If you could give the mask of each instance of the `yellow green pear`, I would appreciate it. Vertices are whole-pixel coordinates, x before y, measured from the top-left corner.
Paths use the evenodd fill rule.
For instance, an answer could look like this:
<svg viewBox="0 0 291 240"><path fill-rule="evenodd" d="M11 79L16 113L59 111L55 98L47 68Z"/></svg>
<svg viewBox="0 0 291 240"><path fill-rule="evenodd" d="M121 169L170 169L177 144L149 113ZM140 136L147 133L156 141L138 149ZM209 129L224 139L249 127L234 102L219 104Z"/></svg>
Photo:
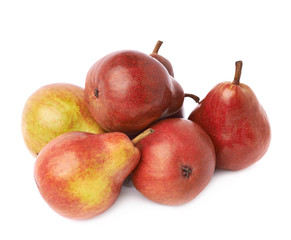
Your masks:
<svg viewBox="0 0 291 240"><path fill-rule="evenodd" d="M92 117L87 107L87 104L84 97L84 89L72 84L58 83L47 85L42 87L33 93L27 100L24 107L22 117L22 133L27 147L34 156L37 156L43 147L56 137L64 133L72 131L80 131L93 133L97 134L105 132L96 122Z"/></svg>
<svg viewBox="0 0 291 240"><path fill-rule="evenodd" d="M69 132L57 137L45 146L37 157L34 170L34 176L36 183L41 195L51 208L61 215L68 218L81 220L91 218L96 216L108 209L116 201L123 183L126 178L133 170L137 165L140 159L140 153L139 149L135 147L135 144L154 131L149 129L139 135L131 141L128 136L123 133L115 132L99 134L95 134L82 132Z"/></svg>

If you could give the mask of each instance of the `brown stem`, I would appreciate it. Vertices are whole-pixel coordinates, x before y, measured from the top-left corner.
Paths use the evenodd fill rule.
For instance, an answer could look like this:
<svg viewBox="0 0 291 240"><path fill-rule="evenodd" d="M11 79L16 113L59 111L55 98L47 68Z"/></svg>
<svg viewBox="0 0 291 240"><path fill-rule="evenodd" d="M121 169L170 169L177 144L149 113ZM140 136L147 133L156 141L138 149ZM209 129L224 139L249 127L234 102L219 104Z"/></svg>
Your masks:
<svg viewBox="0 0 291 240"><path fill-rule="evenodd" d="M193 99L196 103L199 103L200 99L199 97L193 94L186 93L185 92L184 97L189 97Z"/></svg>
<svg viewBox="0 0 291 240"><path fill-rule="evenodd" d="M152 53L154 54L158 54L158 52L160 48L163 43L162 41L158 40Z"/></svg>
<svg viewBox="0 0 291 240"><path fill-rule="evenodd" d="M242 61L237 61L235 64L236 67L234 79L232 83L236 85L239 85L240 81L241 73L243 64Z"/></svg>
<svg viewBox="0 0 291 240"><path fill-rule="evenodd" d="M155 129L149 128L137 136L132 140L133 145L135 145L144 138L148 136L149 135L155 131L153 130Z"/></svg>

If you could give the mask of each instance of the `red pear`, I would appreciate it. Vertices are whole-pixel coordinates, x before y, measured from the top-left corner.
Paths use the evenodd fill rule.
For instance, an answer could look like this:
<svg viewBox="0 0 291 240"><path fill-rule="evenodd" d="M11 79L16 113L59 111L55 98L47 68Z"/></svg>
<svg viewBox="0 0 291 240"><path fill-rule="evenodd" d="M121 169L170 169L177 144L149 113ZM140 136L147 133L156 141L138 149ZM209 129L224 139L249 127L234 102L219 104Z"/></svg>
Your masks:
<svg viewBox="0 0 291 240"><path fill-rule="evenodd" d="M158 53L158 52L160 48L163 43L163 42L159 40L156 44L154 49L153 52L149 55L152 57L156 59L161 63L162 63L167 70L169 74L173 77L174 77L174 73L173 68L169 60L159 54Z"/></svg>
<svg viewBox="0 0 291 240"><path fill-rule="evenodd" d="M159 40L157 42L153 51L150 55L152 57L158 60L167 70L169 74L173 77L174 77L174 73L173 68L169 60L162 56L158 53L161 46L162 46L163 42ZM166 117L167 118L183 118L185 115L185 111L183 105L177 112L171 115Z"/></svg>
<svg viewBox="0 0 291 240"><path fill-rule="evenodd" d="M107 210L116 200L118 196L123 182L126 178L136 166L140 159L140 150L133 145L154 131L149 129L131 141L125 134L118 132L95 134L83 132L71 132L60 135L47 144L41 151L36 160L34 172L35 181L42 196L52 209L64 217L75 219L87 219L98 215Z"/></svg>
<svg viewBox="0 0 291 240"><path fill-rule="evenodd" d="M240 83L240 78L242 66L242 61L236 62L236 70L235 77L233 82L223 82L216 85L200 103L196 109L190 114L189 119L199 124L208 134L211 138L214 144L216 152L216 168L230 170L239 170L247 167L254 163L263 157L269 147L271 135L270 125L266 114L264 110L251 88L244 84Z"/></svg>
<svg viewBox="0 0 291 240"><path fill-rule="evenodd" d="M151 127L156 130L153 134L142 140L136 146L141 150L141 159L137 167L132 173L132 181L137 190L141 192L146 197L158 203L169 205L179 205L188 202L196 197L206 186L212 177L215 167L215 152L213 144L210 138L202 128L198 124L185 119L173 118L159 121Z"/></svg>
<svg viewBox="0 0 291 240"><path fill-rule="evenodd" d="M119 131L128 134L135 134L162 117L170 116L178 111L182 106L184 99L184 93L182 88L177 81L169 75L166 68L158 61L149 55L136 51L125 50L112 53L104 57L92 66L87 75L85 87L85 94L89 109L92 115L101 127L107 131Z"/></svg>

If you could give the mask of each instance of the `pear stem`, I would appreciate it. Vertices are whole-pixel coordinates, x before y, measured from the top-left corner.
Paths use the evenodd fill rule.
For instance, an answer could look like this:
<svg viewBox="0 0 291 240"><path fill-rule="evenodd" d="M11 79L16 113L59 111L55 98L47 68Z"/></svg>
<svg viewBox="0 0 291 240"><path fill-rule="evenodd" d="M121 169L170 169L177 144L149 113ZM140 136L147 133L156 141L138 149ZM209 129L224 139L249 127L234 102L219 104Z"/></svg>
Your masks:
<svg viewBox="0 0 291 240"><path fill-rule="evenodd" d="M137 136L132 140L133 145L135 145L140 141L149 135L154 132L154 129L150 128L146 130Z"/></svg>
<svg viewBox="0 0 291 240"><path fill-rule="evenodd" d="M160 48L163 43L162 41L158 40L152 53L154 54L158 54L158 52Z"/></svg>
<svg viewBox="0 0 291 240"><path fill-rule="evenodd" d="M243 64L242 61L237 61L235 64L236 67L234 79L232 83L236 85L239 85L240 81L241 73Z"/></svg>
<svg viewBox="0 0 291 240"><path fill-rule="evenodd" d="M189 97L193 99L196 103L199 103L200 99L199 97L193 94L186 93L185 92L184 97Z"/></svg>

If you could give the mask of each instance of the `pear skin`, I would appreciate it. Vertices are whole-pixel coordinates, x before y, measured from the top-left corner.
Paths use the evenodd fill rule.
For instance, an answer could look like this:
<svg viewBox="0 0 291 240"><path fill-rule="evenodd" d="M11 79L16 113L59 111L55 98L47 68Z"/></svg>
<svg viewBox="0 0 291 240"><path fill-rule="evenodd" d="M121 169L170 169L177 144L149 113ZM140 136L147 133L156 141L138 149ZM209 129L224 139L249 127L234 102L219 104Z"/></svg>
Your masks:
<svg viewBox="0 0 291 240"><path fill-rule="evenodd" d="M240 79L242 66L242 61L236 62L236 70L235 77L233 82L223 82L216 85L190 114L189 119L199 124L208 134L211 138L214 144L217 158L216 163L216 168L221 169L234 171L243 169L253 164L262 158L267 151L270 144L271 136L271 130L269 121L266 113L251 88L245 84L240 83Z"/></svg>
<svg viewBox="0 0 291 240"><path fill-rule="evenodd" d="M128 134L133 135L141 131L162 117L166 117L175 113L181 108L184 100L184 93L182 88L169 74L166 68L158 61L152 57L139 51L126 50L111 53L105 56L95 63L87 73L85 87L85 96L88 103L88 107L92 115L98 123L105 131L112 132L116 131Z"/></svg>
<svg viewBox="0 0 291 240"><path fill-rule="evenodd" d="M152 57L159 61L167 70L170 76L174 77L174 73L173 68L169 60L159 54L158 53L160 48L163 43L163 42L159 40L159 42L158 40L153 51L150 55Z"/></svg>
<svg viewBox="0 0 291 240"><path fill-rule="evenodd" d="M37 158L34 170L34 177L40 193L49 206L62 216L73 219L86 219L94 217L100 214L109 208L116 200L120 192L122 184L126 178L137 165L140 158L140 152L134 145L134 144L125 134L117 132L112 133L96 134L81 132L69 132L57 137L44 147ZM140 141L136 138L135 141Z"/></svg>
<svg viewBox="0 0 291 240"><path fill-rule="evenodd" d="M169 60L164 57L158 53L161 46L162 46L163 42L159 40L158 40L154 48L152 53L149 55L159 61L167 70L169 74L172 81L173 86L172 89L172 100L167 112L165 112L161 118L161 119L168 118L183 118L184 116L184 109L182 105L184 101L183 93L183 89L182 88L179 84L174 78L174 73L173 68Z"/></svg>
<svg viewBox="0 0 291 240"><path fill-rule="evenodd" d="M97 134L100 133L104 133L104 131L96 122L92 117L87 107L87 104L84 98L84 90L80 87L71 84L60 83L56 84L51 84L42 87L32 94L27 100L24 107L22 117L22 132L26 145L34 157L35 155L36 157L43 147L54 138L66 132L75 131L83 131Z"/></svg>
<svg viewBox="0 0 291 240"><path fill-rule="evenodd" d="M179 205L187 203L196 197L207 185L212 177L215 167L215 152L213 144L210 138L202 128L197 124L189 120L176 118L164 119L150 126L156 131L142 140L136 145L141 150L141 159L138 165L132 173L132 181L136 189L149 199L160 204L171 205Z"/></svg>

